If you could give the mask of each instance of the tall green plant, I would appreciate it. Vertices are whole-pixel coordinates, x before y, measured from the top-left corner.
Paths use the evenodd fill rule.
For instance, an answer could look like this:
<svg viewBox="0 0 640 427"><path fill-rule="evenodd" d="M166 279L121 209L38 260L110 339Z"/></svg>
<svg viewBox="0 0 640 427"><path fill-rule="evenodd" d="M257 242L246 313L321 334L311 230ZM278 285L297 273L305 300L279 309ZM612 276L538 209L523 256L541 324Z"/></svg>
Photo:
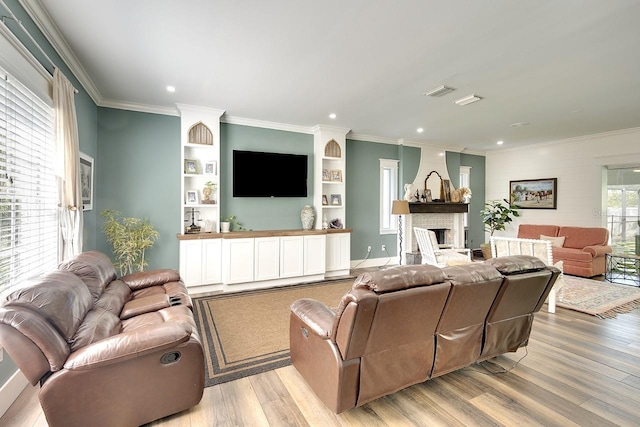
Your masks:
<svg viewBox="0 0 640 427"><path fill-rule="evenodd" d="M505 198L503 201L496 200L485 203L485 208L480 212L485 226L485 231L489 232L492 237L494 232L505 230L505 225L513 221L513 217L519 217L518 207L509 203Z"/></svg>
<svg viewBox="0 0 640 427"><path fill-rule="evenodd" d="M148 221L139 218L127 217L122 217L119 211L113 210L102 210L99 215L105 219L102 229L112 247L112 251L116 259L114 265L120 271L120 275L132 273L136 270L143 271L148 264L145 258L146 250L152 247L158 236L158 232L154 228Z"/></svg>

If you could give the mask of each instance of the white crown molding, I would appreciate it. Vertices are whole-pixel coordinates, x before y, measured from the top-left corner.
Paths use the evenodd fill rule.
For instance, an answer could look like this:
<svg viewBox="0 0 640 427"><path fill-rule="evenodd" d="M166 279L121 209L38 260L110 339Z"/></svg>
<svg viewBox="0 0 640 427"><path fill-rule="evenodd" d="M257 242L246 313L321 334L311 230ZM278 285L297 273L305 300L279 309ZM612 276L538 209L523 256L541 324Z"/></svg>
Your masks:
<svg viewBox="0 0 640 427"><path fill-rule="evenodd" d="M54 49L62 59L89 95L97 105L102 106L103 100L101 95L86 71L82 65L43 6L40 0L34 0L30 1L24 0L19 0L20 5L22 6Z"/></svg>
<svg viewBox="0 0 640 427"><path fill-rule="evenodd" d="M198 112L204 114L208 114L215 115L220 118L225 112L226 110L213 108L194 105L177 103L176 105L179 111L182 112L188 111L193 112Z"/></svg>
<svg viewBox="0 0 640 427"><path fill-rule="evenodd" d="M640 133L640 127L616 130L594 134L590 134L574 137L563 139L548 141L517 147L511 147L503 149L490 151L485 154L486 155L517 151L554 145L584 141L599 138L604 138L636 133Z"/></svg>
<svg viewBox="0 0 640 427"><path fill-rule="evenodd" d="M400 145L398 139L396 139L385 137L381 137L370 135L360 134L349 132L347 135L347 139L360 141L367 142L386 143L387 144Z"/></svg>
<svg viewBox="0 0 640 427"><path fill-rule="evenodd" d="M229 116L225 115L221 118L221 122L232 124L278 130L308 134L313 134L313 128L304 126L265 121L234 116Z"/></svg>
<svg viewBox="0 0 640 427"><path fill-rule="evenodd" d="M156 114L174 116L180 116L179 110L175 107L167 107L155 106L143 104L132 103L128 103L117 101L108 100L104 100L97 106L108 108L118 109L132 111Z"/></svg>
<svg viewBox="0 0 640 427"><path fill-rule="evenodd" d="M327 132L332 132L340 134L345 136L350 132L350 128L345 128L328 125L318 124L312 127L312 133L316 134L322 131Z"/></svg>

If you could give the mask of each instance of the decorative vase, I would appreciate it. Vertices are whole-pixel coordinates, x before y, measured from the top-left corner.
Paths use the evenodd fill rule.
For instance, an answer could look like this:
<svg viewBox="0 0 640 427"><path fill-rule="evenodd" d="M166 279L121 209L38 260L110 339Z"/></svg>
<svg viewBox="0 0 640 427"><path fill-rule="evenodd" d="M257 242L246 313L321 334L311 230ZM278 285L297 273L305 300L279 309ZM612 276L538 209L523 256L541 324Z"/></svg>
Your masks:
<svg viewBox="0 0 640 427"><path fill-rule="evenodd" d="M220 221L221 232L229 232L230 230L230 222L228 222L222 221L221 223Z"/></svg>
<svg viewBox="0 0 640 427"><path fill-rule="evenodd" d="M310 230L313 228L315 220L315 211L313 207L309 205L305 205L301 211L301 218L302 226L303 230Z"/></svg>

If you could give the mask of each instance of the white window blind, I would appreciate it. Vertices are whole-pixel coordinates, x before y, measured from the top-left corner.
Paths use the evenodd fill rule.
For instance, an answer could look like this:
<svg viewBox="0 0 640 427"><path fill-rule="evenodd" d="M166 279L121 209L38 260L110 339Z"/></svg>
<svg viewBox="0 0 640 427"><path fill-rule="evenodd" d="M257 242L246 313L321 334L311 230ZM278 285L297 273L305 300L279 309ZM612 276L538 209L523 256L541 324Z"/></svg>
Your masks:
<svg viewBox="0 0 640 427"><path fill-rule="evenodd" d="M54 172L54 130L53 109L0 67L0 295L6 295L9 291L20 287L27 280L44 272L54 270L58 262L58 194L56 178Z"/></svg>

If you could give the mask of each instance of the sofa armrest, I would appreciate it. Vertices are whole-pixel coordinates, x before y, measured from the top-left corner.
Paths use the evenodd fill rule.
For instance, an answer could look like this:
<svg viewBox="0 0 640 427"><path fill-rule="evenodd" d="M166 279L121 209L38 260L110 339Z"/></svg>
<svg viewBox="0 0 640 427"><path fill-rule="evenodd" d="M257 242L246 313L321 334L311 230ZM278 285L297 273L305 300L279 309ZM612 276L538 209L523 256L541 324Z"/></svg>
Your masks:
<svg viewBox="0 0 640 427"><path fill-rule="evenodd" d="M192 330L191 326L184 322L166 322L161 324L148 325L129 332L122 333L96 342L72 353L65 363L64 368L70 370L86 370L114 364L151 353L158 352L171 348L188 341L191 336Z"/></svg>
<svg viewBox="0 0 640 427"><path fill-rule="evenodd" d="M133 291L153 286L162 285L169 282L175 282L180 281L180 277L177 271L170 269L159 269L134 273L122 277L121 280L127 284Z"/></svg>
<svg viewBox="0 0 640 427"><path fill-rule="evenodd" d="M599 256L603 256L607 253L611 253L613 249L609 246L601 245L593 245L591 246L587 246L583 248L583 251L586 252L590 253L594 258Z"/></svg>
<svg viewBox="0 0 640 427"><path fill-rule="evenodd" d="M171 306L171 302L169 296L165 294L154 294L146 297L138 298L125 303L120 314L120 319L125 320L135 316L151 312L154 312Z"/></svg>
<svg viewBox="0 0 640 427"><path fill-rule="evenodd" d="M316 300L310 299L301 299L294 302L291 306L291 312L299 318L303 323L307 325L314 334L324 339L328 339L331 335L331 331L335 316L335 312L324 304Z"/></svg>

